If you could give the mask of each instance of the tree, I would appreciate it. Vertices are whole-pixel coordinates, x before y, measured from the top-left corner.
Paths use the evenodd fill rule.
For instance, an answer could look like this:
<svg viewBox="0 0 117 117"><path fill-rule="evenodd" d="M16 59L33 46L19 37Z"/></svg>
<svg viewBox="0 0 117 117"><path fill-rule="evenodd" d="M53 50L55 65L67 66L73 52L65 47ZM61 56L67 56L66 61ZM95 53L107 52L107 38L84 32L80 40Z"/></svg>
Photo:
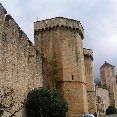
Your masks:
<svg viewBox="0 0 117 117"><path fill-rule="evenodd" d="M66 101L55 91L50 90L46 88L42 87L42 88L32 90L32 91L28 93L26 102L25 107L26 105L26 115L29 117L65 117L66 115L67 110L68 112L68 106Z"/></svg>
<svg viewBox="0 0 117 117"><path fill-rule="evenodd" d="M2 116L4 111L1 107L0 105L0 117Z"/></svg>
<svg viewBox="0 0 117 117"><path fill-rule="evenodd" d="M117 109L115 107L109 106L106 110L106 115L116 114L117 113Z"/></svg>

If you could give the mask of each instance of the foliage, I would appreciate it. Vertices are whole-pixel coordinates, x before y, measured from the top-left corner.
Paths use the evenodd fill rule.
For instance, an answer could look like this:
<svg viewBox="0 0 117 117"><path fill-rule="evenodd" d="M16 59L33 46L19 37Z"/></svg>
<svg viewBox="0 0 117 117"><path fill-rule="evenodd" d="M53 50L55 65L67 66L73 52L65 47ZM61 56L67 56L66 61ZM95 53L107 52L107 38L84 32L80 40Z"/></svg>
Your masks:
<svg viewBox="0 0 117 117"><path fill-rule="evenodd" d="M43 87L41 88L32 90L32 91L28 93L26 102L25 107L26 105L26 113L28 117L65 117L66 115L67 110L68 112L68 107L67 103L57 92L49 90L49 89Z"/></svg>
<svg viewBox="0 0 117 117"><path fill-rule="evenodd" d="M2 116L4 111L2 107L0 105L0 117Z"/></svg>
<svg viewBox="0 0 117 117"><path fill-rule="evenodd" d="M115 107L109 106L106 110L106 115L116 114L117 113L117 109Z"/></svg>

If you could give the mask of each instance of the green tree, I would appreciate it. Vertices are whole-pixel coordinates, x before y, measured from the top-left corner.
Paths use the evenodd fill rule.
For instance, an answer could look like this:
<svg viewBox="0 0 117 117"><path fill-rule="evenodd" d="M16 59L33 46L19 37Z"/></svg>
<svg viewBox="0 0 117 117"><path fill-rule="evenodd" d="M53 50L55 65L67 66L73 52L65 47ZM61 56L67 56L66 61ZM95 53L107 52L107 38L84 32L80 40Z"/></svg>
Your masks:
<svg viewBox="0 0 117 117"><path fill-rule="evenodd" d="M115 107L109 106L106 110L106 115L116 114L117 113L117 109Z"/></svg>
<svg viewBox="0 0 117 117"><path fill-rule="evenodd" d="M2 116L4 111L2 107L0 105L0 117Z"/></svg>
<svg viewBox="0 0 117 117"><path fill-rule="evenodd" d="M67 110L68 112L68 106L66 101L55 91L53 91L43 87L44 88L35 89L28 93L26 103L25 105L26 109L26 113L27 117L65 117L66 115Z"/></svg>

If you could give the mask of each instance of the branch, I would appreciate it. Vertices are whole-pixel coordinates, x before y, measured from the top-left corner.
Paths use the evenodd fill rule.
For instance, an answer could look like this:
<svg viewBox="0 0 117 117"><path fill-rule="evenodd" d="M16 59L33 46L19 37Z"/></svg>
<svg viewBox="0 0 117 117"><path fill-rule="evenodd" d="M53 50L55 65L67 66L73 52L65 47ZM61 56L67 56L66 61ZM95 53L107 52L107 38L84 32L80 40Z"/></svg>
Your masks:
<svg viewBox="0 0 117 117"><path fill-rule="evenodd" d="M12 113L9 117L11 117L15 116L16 113L20 111L23 107L23 104L22 106Z"/></svg>

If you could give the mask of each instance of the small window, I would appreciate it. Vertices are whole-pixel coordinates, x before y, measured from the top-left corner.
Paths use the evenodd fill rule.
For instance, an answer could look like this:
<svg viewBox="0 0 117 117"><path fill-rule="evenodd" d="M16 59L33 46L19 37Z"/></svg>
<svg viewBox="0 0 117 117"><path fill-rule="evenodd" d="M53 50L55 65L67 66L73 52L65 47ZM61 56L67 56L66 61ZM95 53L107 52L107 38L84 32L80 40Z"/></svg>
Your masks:
<svg viewBox="0 0 117 117"><path fill-rule="evenodd" d="M74 76L72 74L72 80L74 80Z"/></svg>

